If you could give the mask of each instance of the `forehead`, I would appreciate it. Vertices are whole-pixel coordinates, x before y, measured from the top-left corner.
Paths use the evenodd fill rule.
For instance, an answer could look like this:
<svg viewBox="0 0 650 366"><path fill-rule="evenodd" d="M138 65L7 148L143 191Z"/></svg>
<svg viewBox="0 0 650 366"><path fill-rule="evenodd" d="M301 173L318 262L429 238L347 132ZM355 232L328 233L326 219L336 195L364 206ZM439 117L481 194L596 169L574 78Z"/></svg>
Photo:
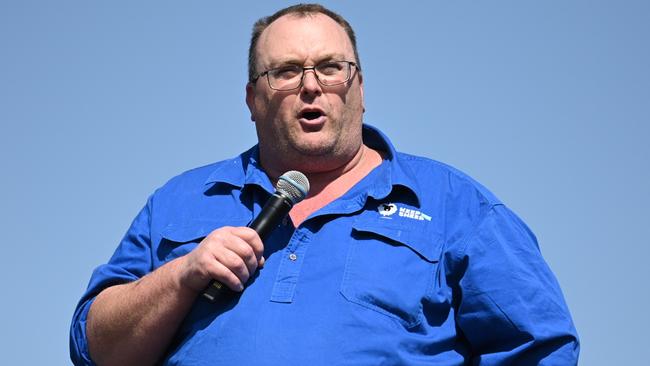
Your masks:
<svg viewBox="0 0 650 366"><path fill-rule="evenodd" d="M316 62L324 58L339 58L351 61L354 57L354 53L351 42L343 27L326 15L318 13L304 15L290 14L279 18L268 26L261 35L257 46L258 66L268 67L278 63L290 61L299 62L311 61Z"/></svg>

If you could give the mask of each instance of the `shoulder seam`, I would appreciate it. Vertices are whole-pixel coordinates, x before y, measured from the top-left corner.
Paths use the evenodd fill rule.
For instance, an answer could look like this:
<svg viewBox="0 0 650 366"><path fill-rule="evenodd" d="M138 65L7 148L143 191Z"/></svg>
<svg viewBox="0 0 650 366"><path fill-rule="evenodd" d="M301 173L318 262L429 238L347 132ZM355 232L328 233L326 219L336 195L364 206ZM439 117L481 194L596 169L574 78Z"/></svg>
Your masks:
<svg viewBox="0 0 650 366"><path fill-rule="evenodd" d="M472 223L472 229L468 231L466 235L460 240L460 247L458 255L461 257L465 254L470 244L472 238L474 238L478 231L480 226L485 220L489 213L493 211L497 206L506 206L500 202L494 203L490 202L488 206L480 213Z"/></svg>
<svg viewBox="0 0 650 366"><path fill-rule="evenodd" d="M480 196L483 199L490 204L490 208L496 205L503 204L491 191L483 186L477 181L467 174L456 168L450 165L437 160L426 157L400 152L398 152L399 157L407 161L420 161L434 165L442 169L452 175L456 178L463 181L472 186ZM484 193L488 191L488 194Z"/></svg>

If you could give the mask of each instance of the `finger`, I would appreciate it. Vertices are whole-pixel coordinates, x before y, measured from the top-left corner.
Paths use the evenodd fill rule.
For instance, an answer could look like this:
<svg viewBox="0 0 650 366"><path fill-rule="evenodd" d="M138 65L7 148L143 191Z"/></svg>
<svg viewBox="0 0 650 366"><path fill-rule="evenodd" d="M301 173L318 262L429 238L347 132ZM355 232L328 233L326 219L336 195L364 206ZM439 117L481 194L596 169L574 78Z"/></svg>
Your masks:
<svg viewBox="0 0 650 366"><path fill-rule="evenodd" d="M230 250L223 248L225 250L221 250L215 253L215 258L220 264L224 266L240 280L242 284L245 284L248 280L252 271L249 271L248 265L246 263L238 254Z"/></svg>
<svg viewBox="0 0 650 366"><path fill-rule="evenodd" d="M241 292L244 288L244 284L238 276L233 273L230 269L221 263L217 261L213 261L207 266L207 270L211 277L215 280L225 285L232 290L237 292Z"/></svg>
<svg viewBox="0 0 650 366"><path fill-rule="evenodd" d="M263 255L264 248L261 240L256 232L250 228L246 227L222 227L211 232L205 240L212 253L216 253L222 249L219 248L226 248L235 252L244 259L249 269L249 273L254 273L258 267L262 266L264 262Z"/></svg>
<svg viewBox="0 0 650 366"><path fill-rule="evenodd" d="M259 260L262 258L264 251L264 246L262 241L258 234L253 229L246 227L231 227L231 233L236 236L237 236L249 244L252 248L254 252L257 259Z"/></svg>
<svg viewBox="0 0 650 366"><path fill-rule="evenodd" d="M231 240L224 244L225 247L238 255L244 261L248 268L249 273L254 273L259 265L259 260L256 255L251 245L247 242L238 237L233 236L233 240Z"/></svg>

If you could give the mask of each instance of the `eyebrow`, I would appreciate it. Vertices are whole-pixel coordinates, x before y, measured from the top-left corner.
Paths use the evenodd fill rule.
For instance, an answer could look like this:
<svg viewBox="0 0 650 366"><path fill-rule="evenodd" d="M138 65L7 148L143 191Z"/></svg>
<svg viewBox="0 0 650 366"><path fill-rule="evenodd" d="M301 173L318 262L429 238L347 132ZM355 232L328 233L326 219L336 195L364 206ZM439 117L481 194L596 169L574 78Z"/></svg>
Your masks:
<svg viewBox="0 0 650 366"><path fill-rule="evenodd" d="M288 58L283 60L279 60L271 62L269 66L269 69L280 67L284 65L295 65L304 66L303 61L293 57ZM346 60L346 57L339 53L328 53L318 58L315 64L319 64L326 61L333 61L331 60L341 61Z"/></svg>

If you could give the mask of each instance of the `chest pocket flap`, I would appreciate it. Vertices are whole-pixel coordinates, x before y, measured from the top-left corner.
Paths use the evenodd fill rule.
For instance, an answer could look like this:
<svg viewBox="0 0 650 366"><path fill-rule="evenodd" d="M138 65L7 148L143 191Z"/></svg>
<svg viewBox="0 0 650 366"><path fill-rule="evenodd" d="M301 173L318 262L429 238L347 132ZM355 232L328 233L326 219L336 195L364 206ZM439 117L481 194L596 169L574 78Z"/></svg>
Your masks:
<svg viewBox="0 0 650 366"><path fill-rule="evenodd" d="M353 230L364 235L375 235L382 237L391 241L393 245L402 245L408 248L427 261L431 263L437 263L441 254L442 246L442 236L433 230L428 222L408 219L384 219L372 217L374 218L360 218L353 224Z"/></svg>
<svg viewBox="0 0 650 366"><path fill-rule="evenodd" d="M248 223L249 218L230 217L216 220L212 219L196 219L178 224L173 223L166 226L161 232L161 240L157 249L157 255L159 259L165 262L189 253L193 249L208 235L213 231L221 227L228 226L244 226Z"/></svg>

